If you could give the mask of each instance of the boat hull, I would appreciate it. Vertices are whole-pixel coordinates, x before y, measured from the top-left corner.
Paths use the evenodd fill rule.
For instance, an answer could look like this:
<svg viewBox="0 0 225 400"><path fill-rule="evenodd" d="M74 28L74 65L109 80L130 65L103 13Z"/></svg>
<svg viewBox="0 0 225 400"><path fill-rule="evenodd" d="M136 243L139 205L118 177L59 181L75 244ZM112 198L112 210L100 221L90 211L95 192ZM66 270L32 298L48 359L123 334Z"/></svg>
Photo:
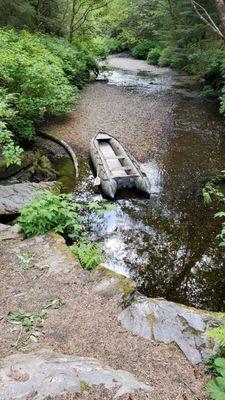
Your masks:
<svg viewBox="0 0 225 400"><path fill-rule="evenodd" d="M91 141L90 152L91 159L96 172L97 177L100 178L100 185L103 192L107 197L114 199L117 191L124 188L135 188L150 195L151 187L150 182L145 173L141 169L136 160L122 146L113 136L103 132L99 132Z"/></svg>

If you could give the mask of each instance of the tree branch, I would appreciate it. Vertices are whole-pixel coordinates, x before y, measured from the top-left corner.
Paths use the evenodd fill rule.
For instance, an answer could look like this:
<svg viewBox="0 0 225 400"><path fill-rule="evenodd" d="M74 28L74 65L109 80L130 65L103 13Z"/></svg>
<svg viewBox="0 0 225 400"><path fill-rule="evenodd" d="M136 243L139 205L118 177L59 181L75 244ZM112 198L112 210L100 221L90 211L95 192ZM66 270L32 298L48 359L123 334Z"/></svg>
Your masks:
<svg viewBox="0 0 225 400"><path fill-rule="evenodd" d="M217 25L215 23L205 8L198 3L194 0L191 0L191 3L195 11L199 17L207 26L211 28L215 34L224 40L225 40L225 36L221 31Z"/></svg>

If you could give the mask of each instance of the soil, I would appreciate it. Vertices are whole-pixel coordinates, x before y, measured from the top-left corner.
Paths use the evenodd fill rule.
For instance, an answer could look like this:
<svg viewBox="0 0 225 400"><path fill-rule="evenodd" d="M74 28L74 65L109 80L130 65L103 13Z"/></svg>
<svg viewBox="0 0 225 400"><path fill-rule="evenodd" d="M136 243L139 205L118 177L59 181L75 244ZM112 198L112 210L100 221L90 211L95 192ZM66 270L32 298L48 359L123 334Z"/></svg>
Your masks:
<svg viewBox="0 0 225 400"><path fill-rule="evenodd" d="M19 258L15 252L16 241L12 240L0 244L1 273L0 289L1 293L0 306L0 327L1 331L0 352L1 359L13 352L19 351L11 347L12 341L17 339L19 334L19 327L6 321L7 313L22 309L34 313L45 307L55 298L60 298L64 305L58 309L48 308L48 313L42 328L43 335L39 337L37 342L23 346L19 350L26 353L41 348L49 346L55 350L66 354L91 357L97 358L102 363L116 369L123 369L135 375L140 381L153 387L151 394L141 393L124 397L124 399L143 400L147 399L156 400L203 400L207 399L205 385L208 378L204 373L204 365L192 367L180 350L174 345L166 345L140 338L121 328L117 318L122 306L112 298L106 298L94 293L95 282L90 277L90 273L78 268L69 273L44 274L37 278L37 269L35 268L25 271L18 271ZM72 393L63 396L59 396L54 400L85 399L113 399L113 392L101 387L91 387L80 394ZM26 251L26 241L22 241L22 250ZM29 243L29 251L33 251Z"/></svg>

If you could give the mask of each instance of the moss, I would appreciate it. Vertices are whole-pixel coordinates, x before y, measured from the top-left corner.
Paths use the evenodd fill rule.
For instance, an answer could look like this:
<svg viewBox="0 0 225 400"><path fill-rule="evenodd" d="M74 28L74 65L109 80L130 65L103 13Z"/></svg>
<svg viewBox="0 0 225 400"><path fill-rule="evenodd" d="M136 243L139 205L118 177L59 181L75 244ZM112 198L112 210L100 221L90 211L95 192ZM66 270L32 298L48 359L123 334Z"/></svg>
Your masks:
<svg viewBox="0 0 225 400"><path fill-rule="evenodd" d="M117 295L122 295L123 302L128 302L130 299L130 295L135 291L136 287L136 285L134 281L130 278L124 277L124 276L120 274L103 267L101 265L96 268L96 269L94 273L94 278L95 276L96 280L100 278L100 281L104 281L104 280L109 283L105 290L105 294L110 296Z"/></svg>
<svg viewBox="0 0 225 400"><path fill-rule="evenodd" d="M89 384L88 386L87 382L81 380L80 383L80 388L81 392L87 391L89 388Z"/></svg>
<svg viewBox="0 0 225 400"><path fill-rule="evenodd" d="M72 162L70 158L66 157L61 157L53 161L53 165L56 170L59 177L58 181L61 183L62 187L62 191L65 193L69 193L73 192L76 187L77 183L83 181L88 175L90 170L88 161L78 153L77 156L79 167L79 177L77 180L75 173L74 167Z"/></svg>

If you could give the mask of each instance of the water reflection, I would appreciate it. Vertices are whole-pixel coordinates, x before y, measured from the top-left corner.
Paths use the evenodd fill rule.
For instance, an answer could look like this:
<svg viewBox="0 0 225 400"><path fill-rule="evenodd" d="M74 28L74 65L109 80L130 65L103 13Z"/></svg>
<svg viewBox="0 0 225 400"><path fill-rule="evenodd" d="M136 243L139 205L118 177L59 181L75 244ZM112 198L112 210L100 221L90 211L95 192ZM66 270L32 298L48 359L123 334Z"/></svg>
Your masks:
<svg viewBox="0 0 225 400"><path fill-rule="evenodd" d="M215 237L220 227L220 221L216 221L213 217L215 209L203 205L201 197L201 188L210 177L225 167L225 151L224 118L218 114L216 104L211 101L207 102L195 97L187 97L184 90L179 93L172 90L173 80L165 82L165 76L156 77L142 76L115 70L109 79L109 84L135 88L150 95L155 89L150 81L161 82L155 86L165 101L165 89L172 104L170 116L172 128L166 132L160 148L142 167L150 178L152 186L152 195L149 199L127 192L116 200L117 210L105 213L103 218L90 217L90 228L93 239L103 240L107 257L104 265L115 271L136 278L141 291L149 296L156 296L183 303L213 310L225 310L225 254L217 245ZM76 189L77 198L86 201L96 197L92 184L92 177L88 164L84 162L86 166Z"/></svg>

